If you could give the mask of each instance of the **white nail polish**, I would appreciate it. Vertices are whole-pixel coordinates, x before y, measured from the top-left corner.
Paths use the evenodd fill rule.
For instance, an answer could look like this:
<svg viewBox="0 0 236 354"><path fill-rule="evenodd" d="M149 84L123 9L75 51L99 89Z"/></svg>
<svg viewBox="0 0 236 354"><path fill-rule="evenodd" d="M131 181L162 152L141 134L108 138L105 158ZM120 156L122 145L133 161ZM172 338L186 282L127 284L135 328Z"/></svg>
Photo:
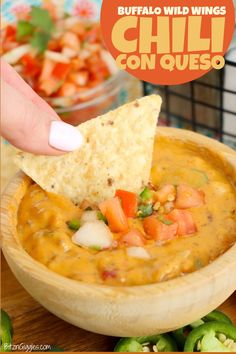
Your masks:
<svg viewBox="0 0 236 354"><path fill-rule="evenodd" d="M52 121L50 129L49 140L49 144L50 146L59 150L65 151L70 152L68 151L73 151L79 148L83 143L83 138L81 134L76 128L69 124L65 123L61 121Z"/></svg>

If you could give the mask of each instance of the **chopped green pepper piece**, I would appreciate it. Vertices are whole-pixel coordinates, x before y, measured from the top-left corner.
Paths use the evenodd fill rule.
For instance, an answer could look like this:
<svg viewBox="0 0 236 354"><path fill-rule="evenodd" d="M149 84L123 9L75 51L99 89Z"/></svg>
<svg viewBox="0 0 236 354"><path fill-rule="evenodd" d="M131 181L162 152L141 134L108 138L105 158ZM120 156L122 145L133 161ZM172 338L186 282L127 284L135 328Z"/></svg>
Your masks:
<svg viewBox="0 0 236 354"><path fill-rule="evenodd" d="M99 211L98 210L97 215L98 220L100 220L104 222L106 224L108 224L107 218Z"/></svg>
<svg viewBox="0 0 236 354"><path fill-rule="evenodd" d="M58 115L64 120L65 120L69 118L70 114L70 112L66 111L64 112L62 112Z"/></svg>
<svg viewBox="0 0 236 354"><path fill-rule="evenodd" d="M102 250L102 248L101 247L96 245L91 245L93 246L88 247L93 250L98 251Z"/></svg>
<svg viewBox="0 0 236 354"><path fill-rule="evenodd" d="M194 262L195 264L195 269L197 270L203 267L203 265L202 261L198 258L196 258Z"/></svg>
<svg viewBox="0 0 236 354"><path fill-rule="evenodd" d="M74 220L67 221L67 223L68 227L72 230L76 230L77 231L80 227L81 225L80 220L76 219L72 219Z"/></svg>
<svg viewBox="0 0 236 354"><path fill-rule="evenodd" d="M167 334L159 334L161 335L146 336L142 337L124 338L119 341L116 346L114 350L116 352L145 352L144 347L149 346L156 346L156 347L158 351L167 352L177 351L177 347L175 341Z"/></svg>
<svg viewBox="0 0 236 354"><path fill-rule="evenodd" d="M9 352L11 351L12 337L13 332L12 325L10 318L7 313L3 310L1 308L1 325L0 329L1 347L1 352Z"/></svg>
<svg viewBox="0 0 236 354"><path fill-rule="evenodd" d="M144 205L142 204L138 206L138 217L143 218L144 218L151 215L153 212L153 208L152 204L150 204Z"/></svg>
<svg viewBox="0 0 236 354"><path fill-rule="evenodd" d="M153 193L148 187L145 187L143 191L140 194L140 199L143 201L141 202L146 202L152 199Z"/></svg>
<svg viewBox="0 0 236 354"><path fill-rule="evenodd" d="M230 347L226 344L222 343L217 337L220 333L221 334L225 335L227 339L232 339L236 344L236 326L226 323L215 321L207 322L192 330L188 336L185 343L184 350L186 352L202 351L203 352L217 352L228 351L233 352Z"/></svg>
<svg viewBox="0 0 236 354"><path fill-rule="evenodd" d="M209 182L209 179L207 175L204 171L194 168L191 168L192 171L198 173L200 176L201 174L202 180L201 186Z"/></svg>
<svg viewBox="0 0 236 354"><path fill-rule="evenodd" d="M163 215L158 215L158 220L162 222L163 224L168 225L172 225L173 223L173 221L169 220L164 218Z"/></svg>

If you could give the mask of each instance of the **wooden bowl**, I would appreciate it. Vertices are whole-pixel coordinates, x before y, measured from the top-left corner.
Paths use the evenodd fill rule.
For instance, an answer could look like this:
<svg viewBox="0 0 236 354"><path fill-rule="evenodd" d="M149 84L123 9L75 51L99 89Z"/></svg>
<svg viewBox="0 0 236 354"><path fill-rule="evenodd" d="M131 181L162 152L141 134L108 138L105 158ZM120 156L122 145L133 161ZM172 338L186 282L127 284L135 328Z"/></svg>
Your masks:
<svg viewBox="0 0 236 354"><path fill-rule="evenodd" d="M70 323L87 330L107 335L118 336L140 336L170 331L189 323L205 315L214 309L229 297L236 288L236 244L209 265L191 274L168 281L150 285L126 287L115 287L84 283L66 278L51 271L28 255L24 250L19 242L16 229L17 221L17 213L20 202L31 182L23 173L19 172L9 184L2 198L1 224L2 234L2 246L4 254L10 267L18 280L27 291L40 303L52 313ZM236 185L236 152L218 142L192 132L170 128L158 128L158 134L164 135L169 139L174 138L203 149L204 153L209 154L216 159L217 163Z"/></svg>

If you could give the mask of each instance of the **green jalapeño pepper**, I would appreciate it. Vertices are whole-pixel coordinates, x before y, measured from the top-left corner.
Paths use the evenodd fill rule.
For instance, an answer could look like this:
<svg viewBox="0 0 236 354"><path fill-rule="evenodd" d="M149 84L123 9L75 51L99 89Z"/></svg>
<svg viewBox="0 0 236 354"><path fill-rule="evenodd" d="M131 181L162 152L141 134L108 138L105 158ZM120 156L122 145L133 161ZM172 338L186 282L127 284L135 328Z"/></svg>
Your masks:
<svg viewBox="0 0 236 354"><path fill-rule="evenodd" d="M52 345L51 344L50 349L47 350L47 352L64 352L64 349L63 349L58 346Z"/></svg>
<svg viewBox="0 0 236 354"><path fill-rule="evenodd" d="M153 196L153 192L147 187L145 187L143 191L140 194L140 198L142 202L147 202L151 201Z"/></svg>
<svg viewBox="0 0 236 354"><path fill-rule="evenodd" d="M152 204L148 204L144 205L142 204L138 206L138 217L140 218L144 218L150 216L153 212L153 208Z"/></svg>
<svg viewBox="0 0 236 354"><path fill-rule="evenodd" d="M178 329L172 332L172 334L178 346L178 349L182 351L184 347L186 339L191 330L191 327L189 326L185 326L183 327Z"/></svg>
<svg viewBox="0 0 236 354"><path fill-rule="evenodd" d="M119 340L114 349L114 352L142 352L143 350L143 348L141 344L134 338L123 338Z"/></svg>
<svg viewBox="0 0 236 354"><path fill-rule="evenodd" d="M106 217L99 211L98 210L97 215L98 220L100 220L104 222L104 223L108 225L108 222Z"/></svg>
<svg viewBox="0 0 236 354"><path fill-rule="evenodd" d="M146 351L153 352L173 352L177 351L177 347L175 341L167 334L159 334L161 335L147 336L142 337L124 338L120 339L120 340L117 344L114 350L116 352L148 352Z"/></svg>
<svg viewBox="0 0 236 354"><path fill-rule="evenodd" d="M196 328L191 331L186 340L184 348L184 352L192 352L196 351L201 352L236 352L236 326L226 323L213 321L211 322L205 323Z"/></svg>
<svg viewBox="0 0 236 354"><path fill-rule="evenodd" d="M13 330L10 318L7 313L3 310L1 308L1 325L0 329L1 347L1 352L7 352L11 351L11 346L12 340Z"/></svg>
<svg viewBox="0 0 236 354"><path fill-rule="evenodd" d="M232 322L230 318L226 315L220 311L216 310L215 310L210 313L202 318L203 321L205 322L218 321L220 322L232 324Z"/></svg>
<svg viewBox="0 0 236 354"><path fill-rule="evenodd" d="M80 228L81 224L80 220L76 219L72 219L74 220L67 221L67 226L68 224L69 229L74 230L76 231Z"/></svg>
<svg viewBox="0 0 236 354"><path fill-rule="evenodd" d="M172 332L173 336L177 343L179 350L183 350L185 343L187 337L191 330L205 323L206 322L217 321L225 323L232 324L232 322L228 316L227 316L223 313L217 310L215 310L210 313L199 320L196 321L188 325L178 329Z"/></svg>

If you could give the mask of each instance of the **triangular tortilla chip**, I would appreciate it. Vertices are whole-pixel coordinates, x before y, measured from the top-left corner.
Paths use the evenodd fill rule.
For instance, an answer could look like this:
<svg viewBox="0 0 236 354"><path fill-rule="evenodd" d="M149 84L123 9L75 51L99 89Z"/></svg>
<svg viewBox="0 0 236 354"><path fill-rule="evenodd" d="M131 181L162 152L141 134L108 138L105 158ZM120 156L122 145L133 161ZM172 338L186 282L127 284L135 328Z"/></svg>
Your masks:
<svg viewBox="0 0 236 354"><path fill-rule="evenodd" d="M112 197L117 189L122 189L138 193L148 181L150 174L154 140L156 130L156 126L161 104L161 98L155 95L151 95L127 104L121 107L104 115L88 121L82 124L77 127L83 135L85 142L81 148L73 152L67 153L61 156L37 156L29 153L19 152L16 161L17 165L40 186L47 191L63 195L77 203L81 203L85 199L92 203L98 203L107 198Z"/></svg>

